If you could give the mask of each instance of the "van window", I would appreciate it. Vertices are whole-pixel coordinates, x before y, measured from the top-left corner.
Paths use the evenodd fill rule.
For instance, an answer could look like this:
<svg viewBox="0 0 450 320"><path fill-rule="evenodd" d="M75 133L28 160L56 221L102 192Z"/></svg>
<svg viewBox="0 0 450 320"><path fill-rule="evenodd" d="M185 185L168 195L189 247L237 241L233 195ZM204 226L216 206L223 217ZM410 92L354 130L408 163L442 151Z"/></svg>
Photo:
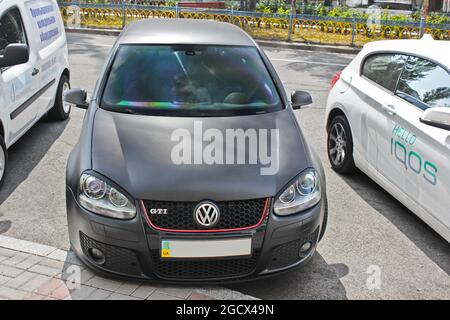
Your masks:
<svg viewBox="0 0 450 320"><path fill-rule="evenodd" d="M13 8L5 13L0 19L0 55L3 55L5 48L10 44L19 43L26 44L26 37L20 13L17 8Z"/></svg>
<svg viewBox="0 0 450 320"><path fill-rule="evenodd" d="M430 107L450 107L450 76L447 71L435 63L428 60L416 57L409 57L401 76L396 94L400 97L407 101L424 110Z"/></svg>
<svg viewBox="0 0 450 320"><path fill-rule="evenodd" d="M406 55L395 54L377 54L368 57L364 62L362 70L362 75L378 84L392 92L394 92L397 84L398 79L405 63L407 59Z"/></svg>

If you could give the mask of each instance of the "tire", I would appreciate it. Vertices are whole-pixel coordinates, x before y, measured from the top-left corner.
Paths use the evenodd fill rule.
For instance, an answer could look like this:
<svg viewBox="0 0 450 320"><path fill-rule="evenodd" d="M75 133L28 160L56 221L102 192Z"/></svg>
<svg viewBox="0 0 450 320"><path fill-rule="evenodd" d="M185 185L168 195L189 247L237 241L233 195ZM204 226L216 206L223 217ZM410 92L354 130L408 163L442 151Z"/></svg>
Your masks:
<svg viewBox="0 0 450 320"><path fill-rule="evenodd" d="M4 182L7 171L8 163L8 154L6 146L4 142L4 139L1 135L0 138L0 188L1 188Z"/></svg>
<svg viewBox="0 0 450 320"><path fill-rule="evenodd" d="M71 109L70 104L65 104L63 100L63 95L66 90L70 89L70 84L69 79L66 75L62 75L59 83L55 100L54 106L49 110L48 115L51 120L58 121L62 121L66 120L69 116Z"/></svg>
<svg viewBox="0 0 450 320"><path fill-rule="evenodd" d="M330 163L333 170L339 173L351 173L356 171L356 168L353 157L353 145L351 129L345 115L338 115L332 119L331 123L328 129L327 146L327 152Z"/></svg>

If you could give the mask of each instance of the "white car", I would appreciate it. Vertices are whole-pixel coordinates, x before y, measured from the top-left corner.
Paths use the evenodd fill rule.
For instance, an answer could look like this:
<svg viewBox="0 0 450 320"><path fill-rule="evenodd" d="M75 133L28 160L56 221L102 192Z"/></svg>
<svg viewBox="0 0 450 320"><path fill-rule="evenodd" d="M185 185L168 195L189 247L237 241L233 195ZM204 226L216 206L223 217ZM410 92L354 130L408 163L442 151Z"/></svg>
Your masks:
<svg viewBox="0 0 450 320"><path fill-rule="evenodd" d="M66 38L63 24L56 0L0 0L0 187L3 182L7 165L7 149L14 143L36 122L44 115L48 113L53 120L64 120L68 118L70 111L70 105L63 102L63 93L70 88L69 80L68 53Z"/></svg>
<svg viewBox="0 0 450 320"><path fill-rule="evenodd" d="M326 119L328 155L332 168L339 173L346 173L358 168L366 174L417 215L450 243L450 61L449 57L450 42L433 40L429 35L419 40L396 40L372 42L366 45L350 64L333 78L331 91L328 98L326 113Z"/></svg>

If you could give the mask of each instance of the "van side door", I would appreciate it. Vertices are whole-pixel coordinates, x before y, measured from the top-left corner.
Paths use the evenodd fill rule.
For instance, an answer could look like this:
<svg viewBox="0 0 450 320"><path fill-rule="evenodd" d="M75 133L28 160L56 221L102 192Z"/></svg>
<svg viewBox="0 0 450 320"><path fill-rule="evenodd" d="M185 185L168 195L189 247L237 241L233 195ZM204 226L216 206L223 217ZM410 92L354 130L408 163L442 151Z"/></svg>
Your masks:
<svg viewBox="0 0 450 320"><path fill-rule="evenodd" d="M25 13L24 17L25 27L29 34L35 35L30 41L33 52L37 57L37 63L34 67L39 71L38 78L42 88L46 88L35 102L38 104L37 109L37 117L44 115L53 105L62 71L64 67L61 66L61 62L65 60L66 42L64 30L57 3L53 0L30 0L24 3Z"/></svg>
<svg viewBox="0 0 450 320"><path fill-rule="evenodd" d="M36 63L37 57L32 54L30 49L30 57L27 63L5 68L0 70L4 96L5 104L1 106L2 118L5 122L5 144L8 147L29 127L34 123L37 112L35 101L39 90L39 82L36 76L37 73L34 67ZM19 8L14 6L4 11L0 18L0 56L8 44L19 43L29 44L27 35Z"/></svg>

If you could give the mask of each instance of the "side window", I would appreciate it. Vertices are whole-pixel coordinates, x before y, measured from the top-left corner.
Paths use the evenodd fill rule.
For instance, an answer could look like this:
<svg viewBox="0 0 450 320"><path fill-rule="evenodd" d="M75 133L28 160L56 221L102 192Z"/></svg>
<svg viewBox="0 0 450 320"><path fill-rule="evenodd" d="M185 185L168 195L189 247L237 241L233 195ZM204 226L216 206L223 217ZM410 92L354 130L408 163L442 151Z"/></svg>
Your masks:
<svg viewBox="0 0 450 320"><path fill-rule="evenodd" d="M433 62L417 57L409 57L399 81L398 88L396 94L400 97L424 110L430 107L450 107L450 75L446 70Z"/></svg>
<svg viewBox="0 0 450 320"><path fill-rule="evenodd" d="M393 92L394 92L397 84L398 78L408 57L398 54L376 54L372 55L365 59L362 70L362 75L378 84L383 87Z"/></svg>
<svg viewBox="0 0 450 320"><path fill-rule="evenodd" d="M0 55L2 55L7 45L14 43L27 43L24 29L20 13L17 8L13 8L5 13L0 19Z"/></svg>

